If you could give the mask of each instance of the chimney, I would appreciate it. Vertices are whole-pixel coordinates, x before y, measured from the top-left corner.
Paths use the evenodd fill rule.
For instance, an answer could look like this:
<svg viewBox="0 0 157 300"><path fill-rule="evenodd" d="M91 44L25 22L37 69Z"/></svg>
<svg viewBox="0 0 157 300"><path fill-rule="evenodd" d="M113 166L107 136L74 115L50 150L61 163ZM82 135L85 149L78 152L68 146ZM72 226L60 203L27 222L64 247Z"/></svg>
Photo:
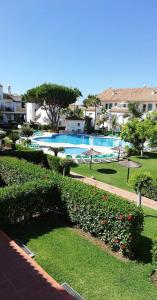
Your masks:
<svg viewBox="0 0 157 300"><path fill-rule="evenodd" d="M116 95L116 91L114 89L112 92L112 96Z"/></svg>
<svg viewBox="0 0 157 300"><path fill-rule="evenodd" d="M11 85L8 85L8 94L11 95Z"/></svg>
<svg viewBox="0 0 157 300"><path fill-rule="evenodd" d="M157 91L153 89L152 91L152 95L156 94L157 92Z"/></svg>

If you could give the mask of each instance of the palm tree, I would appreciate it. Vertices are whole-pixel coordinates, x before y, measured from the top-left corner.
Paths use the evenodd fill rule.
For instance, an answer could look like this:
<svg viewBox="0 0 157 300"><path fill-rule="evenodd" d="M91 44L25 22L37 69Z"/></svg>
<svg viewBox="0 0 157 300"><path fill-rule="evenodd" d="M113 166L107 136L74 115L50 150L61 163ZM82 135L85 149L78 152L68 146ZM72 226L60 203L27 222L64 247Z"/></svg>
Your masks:
<svg viewBox="0 0 157 300"><path fill-rule="evenodd" d="M139 107L138 103L134 102L130 102L128 105L128 109L131 114L131 118L141 118L143 114L143 113L139 111Z"/></svg>
<svg viewBox="0 0 157 300"><path fill-rule="evenodd" d="M16 142L19 138L19 131L17 130L12 130L9 135L9 137L12 142L12 149L15 150L16 148Z"/></svg>
<svg viewBox="0 0 157 300"><path fill-rule="evenodd" d="M112 132L113 135L117 126L118 125L119 125L117 121L117 119L115 115L114 115L111 120L111 124Z"/></svg>
<svg viewBox="0 0 157 300"><path fill-rule="evenodd" d="M98 95L88 95L88 96L84 101L83 103L88 107L90 106L94 106L95 108L95 117L94 124L94 128L95 130L96 122L96 108L101 104L101 100L96 96Z"/></svg>
<svg viewBox="0 0 157 300"><path fill-rule="evenodd" d="M102 119L98 120L97 125L103 125L103 128L102 126L103 130L103 134L104 132L104 124L109 118L109 116L105 108L102 108L101 112L102 114L101 113L101 118Z"/></svg>
<svg viewBox="0 0 157 300"><path fill-rule="evenodd" d="M54 151L54 155L56 158L59 152L64 152L64 148L62 147L49 147L49 148L53 153Z"/></svg>
<svg viewBox="0 0 157 300"><path fill-rule="evenodd" d="M86 116L86 112L89 105L88 99L87 98L83 100L83 105L85 108L85 118Z"/></svg>

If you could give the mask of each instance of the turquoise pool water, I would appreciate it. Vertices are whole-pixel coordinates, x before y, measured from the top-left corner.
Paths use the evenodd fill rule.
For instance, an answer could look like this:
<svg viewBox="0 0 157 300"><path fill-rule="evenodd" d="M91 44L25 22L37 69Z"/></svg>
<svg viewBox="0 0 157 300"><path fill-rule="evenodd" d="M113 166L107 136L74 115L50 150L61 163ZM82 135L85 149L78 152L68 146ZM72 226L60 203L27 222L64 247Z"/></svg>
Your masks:
<svg viewBox="0 0 157 300"><path fill-rule="evenodd" d="M63 153L67 155L80 155L84 153L84 152L88 150L87 148L83 148L73 147L68 147L64 148L65 150Z"/></svg>
<svg viewBox="0 0 157 300"><path fill-rule="evenodd" d="M65 134L56 134L49 137L38 137L34 138L34 140L43 142L56 143L67 143L77 145L81 144L90 145L100 146L111 147L115 147L121 145L119 144L124 145L124 142L122 142L118 139L110 137L105 138L103 137L83 135Z"/></svg>

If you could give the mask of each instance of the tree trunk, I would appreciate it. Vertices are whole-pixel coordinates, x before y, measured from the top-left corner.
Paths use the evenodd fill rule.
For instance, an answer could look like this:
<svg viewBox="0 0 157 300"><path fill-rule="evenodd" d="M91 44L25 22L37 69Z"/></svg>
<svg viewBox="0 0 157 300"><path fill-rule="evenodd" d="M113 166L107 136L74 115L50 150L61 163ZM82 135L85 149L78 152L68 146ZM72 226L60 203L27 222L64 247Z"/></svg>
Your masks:
<svg viewBox="0 0 157 300"><path fill-rule="evenodd" d="M12 150L16 150L16 145L14 141L12 144Z"/></svg>
<svg viewBox="0 0 157 300"><path fill-rule="evenodd" d="M138 193L138 201L137 205L141 207L141 198L142 200L141 190L139 190Z"/></svg>
<svg viewBox="0 0 157 300"><path fill-rule="evenodd" d="M142 142L141 153L141 157L143 157L143 150L144 146Z"/></svg>
<svg viewBox="0 0 157 300"><path fill-rule="evenodd" d="M65 166L63 169L63 177L65 177Z"/></svg>

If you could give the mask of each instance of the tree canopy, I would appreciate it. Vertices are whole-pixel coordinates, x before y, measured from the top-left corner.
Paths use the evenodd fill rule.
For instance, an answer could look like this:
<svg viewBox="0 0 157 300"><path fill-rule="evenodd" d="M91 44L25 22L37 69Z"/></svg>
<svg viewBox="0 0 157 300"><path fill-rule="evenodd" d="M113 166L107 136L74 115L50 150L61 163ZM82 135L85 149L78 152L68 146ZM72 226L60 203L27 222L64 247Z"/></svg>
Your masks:
<svg viewBox="0 0 157 300"><path fill-rule="evenodd" d="M143 114L139 109L139 107L138 103L134 102L136 103L132 102L129 102L128 105L128 110L131 114L131 118L141 118Z"/></svg>
<svg viewBox="0 0 157 300"><path fill-rule="evenodd" d="M27 102L39 103L46 112L47 115L51 126L54 131L58 131L58 128L61 110L63 108L65 108L76 101L78 97L82 96L82 95L79 89L75 88L71 88L60 85L49 83L44 83L44 84L28 90L23 96L23 100Z"/></svg>
<svg viewBox="0 0 157 300"><path fill-rule="evenodd" d="M156 147L157 145L157 127L156 123L154 119L154 115L150 116L143 120L137 119L139 118L134 118L128 121L122 128L121 136L123 140L130 143L134 146L137 151L141 151L141 156L143 156L143 154L144 144L147 140L152 147Z"/></svg>
<svg viewBox="0 0 157 300"><path fill-rule="evenodd" d="M62 112L66 117L67 118L71 118L82 119L84 116L83 110L77 106L76 106L75 110L73 110L69 108L63 109Z"/></svg>

